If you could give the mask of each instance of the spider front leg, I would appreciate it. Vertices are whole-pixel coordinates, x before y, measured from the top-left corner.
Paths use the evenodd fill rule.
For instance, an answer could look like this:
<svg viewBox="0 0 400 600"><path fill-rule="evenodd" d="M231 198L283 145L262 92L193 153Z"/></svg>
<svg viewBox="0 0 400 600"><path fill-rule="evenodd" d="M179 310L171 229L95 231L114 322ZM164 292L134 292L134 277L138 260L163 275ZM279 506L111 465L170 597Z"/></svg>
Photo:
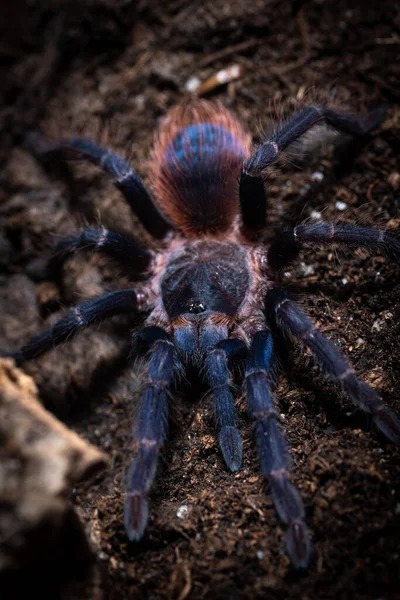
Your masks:
<svg viewBox="0 0 400 600"><path fill-rule="evenodd" d="M332 379L340 384L356 406L362 410L371 414L376 427L390 440L396 444L400 444L400 420L392 410L383 404L375 390L357 378L352 368L328 340L318 330L294 302L290 300L286 293L278 289L273 289L267 295L266 304L272 319L276 321L279 328L293 337L298 339L308 346L321 367Z"/></svg>
<svg viewBox="0 0 400 600"><path fill-rule="evenodd" d="M161 448L166 438L168 421L168 405L170 398L170 388L174 379L180 372L182 367L175 347L170 337L161 327L150 326L143 329L139 334L137 342L149 348L149 359L145 384L145 390L140 398L137 411L133 433L133 440L137 451L128 473L127 490L124 507L124 518L125 526L128 537L131 541L137 541L142 537L147 524L148 516L148 504L147 497L154 480Z"/></svg>
<svg viewBox="0 0 400 600"><path fill-rule="evenodd" d="M287 526L286 537L287 552L293 563L298 568L304 568L308 566L311 550L310 536L305 521L305 510L303 502L297 489L290 480L289 475L291 463L288 452L287 443L279 424L279 413L275 405L271 388L272 381L271 366L274 360L273 342L271 332L261 331L255 334L251 348L251 356L247 363L244 387L248 402L248 411L254 422L254 430L261 470L268 481L272 500L279 517Z"/></svg>
<svg viewBox="0 0 400 600"><path fill-rule="evenodd" d="M392 262L400 262L400 241L393 236L381 230L353 225L343 225L320 223L299 225L292 229L283 232L273 241L268 251L268 263L272 268L277 270L285 267L295 260L303 248L318 246L330 246L336 244L351 248L359 247L386 255Z"/></svg>
<svg viewBox="0 0 400 600"><path fill-rule="evenodd" d="M218 440L219 445L226 464L229 470L234 472L240 469L242 462L242 441L240 433L236 426L236 413L234 397L231 391L232 384L229 366L229 361L240 360L247 356L248 352L246 344L239 339L227 339L219 342L211 349L206 357L205 364L206 379L209 384L214 397L215 407L215 416Z"/></svg>
<svg viewBox="0 0 400 600"><path fill-rule="evenodd" d="M355 120L345 115L339 114L328 108L318 105L314 105L302 110L295 115L255 151L245 164L240 179L240 200L243 223L248 230L259 230L266 225L266 207L267 201L263 182L266 169L277 160L280 154L315 126L319 124L324 124L341 133L359 137L367 134L381 123L385 116L385 109L380 107L370 112L364 120Z"/></svg>
<svg viewBox="0 0 400 600"><path fill-rule="evenodd" d="M112 292L79 305L74 308L55 324L52 329L32 338L24 347L17 351L8 353L9 356L19 362L23 362L36 357L62 343L70 340L82 329L99 322L117 315L135 312L138 310L137 293L131 289Z"/></svg>

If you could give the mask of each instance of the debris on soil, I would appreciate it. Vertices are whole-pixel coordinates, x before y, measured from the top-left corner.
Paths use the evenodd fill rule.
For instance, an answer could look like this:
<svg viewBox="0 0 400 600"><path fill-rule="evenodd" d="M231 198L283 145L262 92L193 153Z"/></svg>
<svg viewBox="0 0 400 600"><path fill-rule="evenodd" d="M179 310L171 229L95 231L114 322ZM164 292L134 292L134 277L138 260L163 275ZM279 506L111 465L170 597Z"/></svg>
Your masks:
<svg viewBox="0 0 400 600"><path fill-rule="evenodd" d="M47 555L58 542L71 509L69 498L73 485L91 476L106 465L106 456L67 427L46 410L39 401L37 388L32 378L16 367L11 359L0 359L0 572L23 567Z"/></svg>
<svg viewBox="0 0 400 600"><path fill-rule="evenodd" d="M219 87L236 80L241 76L241 69L240 65L234 64L226 68L217 72L210 77L203 81L196 77L191 77L187 82L185 86L186 91L202 96L207 94Z"/></svg>

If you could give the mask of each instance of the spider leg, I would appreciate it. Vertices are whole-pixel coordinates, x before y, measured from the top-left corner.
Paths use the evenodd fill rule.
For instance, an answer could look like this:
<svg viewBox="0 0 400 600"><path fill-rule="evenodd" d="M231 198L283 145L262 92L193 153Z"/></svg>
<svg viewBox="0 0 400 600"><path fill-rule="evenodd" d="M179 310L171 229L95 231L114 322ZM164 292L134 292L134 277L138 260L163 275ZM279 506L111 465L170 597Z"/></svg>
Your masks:
<svg viewBox="0 0 400 600"><path fill-rule="evenodd" d="M111 292L100 297L78 305L55 324L53 328L34 337L23 347L19 350L7 354L18 362L22 362L29 360L38 356L73 337L82 329L91 325L120 314L138 311L136 291L130 289Z"/></svg>
<svg viewBox="0 0 400 600"><path fill-rule="evenodd" d="M317 246L328 246L334 244L339 244L351 248L361 247L376 252L385 254L391 261L400 262L400 241L393 236L381 230L351 225L343 225L320 223L298 225L293 229L282 232L272 243L268 252L268 261L270 266L275 269L283 268L295 260L302 248Z"/></svg>
<svg viewBox="0 0 400 600"><path fill-rule="evenodd" d="M87 139L81 138L76 138L61 140L55 143L48 142L36 134L30 141L33 151L42 158L46 157L61 151L69 151L99 167L112 178L114 184L121 192L135 214L150 234L156 238L160 239L164 237L170 228L169 224L161 214L152 199L150 194L141 179L128 163L121 157Z"/></svg>
<svg viewBox="0 0 400 600"><path fill-rule="evenodd" d="M274 357L273 342L271 333L267 331L260 331L255 334L252 342L250 358L247 363L244 386L248 402L248 411L250 416L254 421L254 430L261 470L269 483L271 498L280 519L287 525L286 538L287 553L297 568L306 568L309 562L311 547L310 536L305 521L305 510L303 502L297 489L290 480L289 473L291 463L285 438L279 425L279 413L275 405L271 387L272 383L271 366Z"/></svg>
<svg viewBox="0 0 400 600"><path fill-rule="evenodd" d="M168 421L168 415L169 389L175 377L181 370L181 366L176 349L169 335L160 327L151 326L145 328L139 333L138 342L143 343L149 348L149 360L145 385L145 389L139 401L133 433L133 439L137 449L137 453L129 469L128 476L127 492L124 507L124 519L127 535L131 541L137 541L142 537L148 520L148 502L146 497L153 483L155 477L160 450L166 438Z"/></svg>
<svg viewBox="0 0 400 600"><path fill-rule="evenodd" d="M61 239L57 244L49 264L49 271L58 270L66 258L71 254L80 249L89 249L103 253L111 258L128 267L132 271L138 273L142 272L148 267L152 257L151 252L139 245L133 236L129 236L110 231L104 228L88 228L77 234Z"/></svg>
<svg viewBox="0 0 400 600"><path fill-rule="evenodd" d="M230 471L235 472L242 466L242 441L240 433L236 426L236 414L234 397L231 391L231 383L229 361L237 360L246 357L248 350L246 344L239 339L226 339L219 342L211 349L206 357L205 364L206 378L214 397L215 407L215 418L219 445L226 464Z"/></svg>
<svg viewBox="0 0 400 600"><path fill-rule="evenodd" d="M364 120L355 120L347 116L339 114L330 109L318 105L314 105L302 110L295 115L282 127L255 151L245 164L241 173L239 186L242 217L245 227L251 230L258 230L266 225L266 196L263 183L263 175L268 166L275 162L279 156L285 149L318 124L324 124L342 133L354 136L364 136L379 124L385 116L385 110L381 107L370 112Z"/></svg>
<svg viewBox="0 0 400 600"><path fill-rule="evenodd" d="M396 444L400 444L400 420L392 410L383 404L375 390L357 378L353 370L344 359L339 351L325 338L292 300L282 290L272 289L266 296L267 309L279 328L293 337L300 340L309 347L317 361L326 373L335 381L339 383L355 405L364 411L370 413L377 428L390 440Z"/></svg>

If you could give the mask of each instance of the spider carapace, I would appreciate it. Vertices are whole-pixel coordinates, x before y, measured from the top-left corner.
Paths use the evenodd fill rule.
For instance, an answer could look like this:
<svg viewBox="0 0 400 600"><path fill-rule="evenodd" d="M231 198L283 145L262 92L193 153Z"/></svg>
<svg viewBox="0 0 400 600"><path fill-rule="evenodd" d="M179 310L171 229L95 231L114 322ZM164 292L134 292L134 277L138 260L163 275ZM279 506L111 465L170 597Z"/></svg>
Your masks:
<svg viewBox="0 0 400 600"><path fill-rule="evenodd" d="M58 243L53 261L57 265L71 253L84 248L102 253L127 266L136 283L129 289L112 292L75 307L49 331L32 339L26 346L11 355L22 363L68 340L82 328L124 312L140 312L144 324L135 335L132 355L145 351L147 358L144 388L137 405L133 436L136 451L128 473L125 501L125 528L131 541L142 538L148 519L148 496L155 477L160 451L166 439L170 398L182 372L189 363L198 368L213 395L218 443L228 469L236 472L242 464L242 439L237 426L232 370L237 362L243 363L243 390L260 461L277 514L285 526L286 551L297 568L307 568L311 553L310 535L305 520L305 507L290 475L291 463L274 393L277 361L274 340L279 331L286 334L284 340L298 340L309 349L326 374L341 386L358 408L370 414L377 429L393 442L400 444L400 421L393 411L382 403L377 391L359 380L352 367L279 285L279 272L297 259L303 247L339 245L382 253L395 262L400 261L400 243L393 235L371 228L333 223L300 224L279 234L270 244L265 242L267 203L266 169L280 158L282 153L315 127L323 125L350 136L365 136L384 119L384 111L378 108L359 121L316 104L302 109L277 130L251 154L250 138L235 117L222 104L200 101L178 105L165 116L155 140L150 172L152 195L126 160L88 140L77 138L39 145L43 153L66 150L101 167L111 177L154 242L151 250L130 237L101 228L89 228Z"/></svg>
<svg viewBox="0 0 400 600"><path fill-rule="evenodd" d="M167 264L161 284L162 300L169 317L173 319L187 313L195 314L206 313L210 314L215 313L233 317L238 314L247 294L251 278L251 269L247 254L239 244L210 241L192 243L182 248Z"/></svg>

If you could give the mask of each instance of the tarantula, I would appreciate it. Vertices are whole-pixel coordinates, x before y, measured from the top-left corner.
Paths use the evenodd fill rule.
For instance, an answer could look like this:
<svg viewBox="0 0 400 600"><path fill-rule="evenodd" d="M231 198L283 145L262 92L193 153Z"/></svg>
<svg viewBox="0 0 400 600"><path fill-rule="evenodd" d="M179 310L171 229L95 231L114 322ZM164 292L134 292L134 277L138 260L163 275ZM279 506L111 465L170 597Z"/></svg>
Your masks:
<svg viewBox="0 0 400 600"><path fill-rule="evenodd" d="M12 356L19 362L31 359L72 338L79 330L113 316L131 312L142 313L144 325L134 336L134 351L147 353L145 385L138 404L133 433L136 454L129 469L124 509L126 531L130 541L142 538L148 519L148 496L156 473L161 447L165 443L172 385L186 366L194 366L203 376L213 396L218 443L227 468L234 473L242 464L242 439L237 426L231 373L238 362L244 363L243 387L262 469L277 513L285 527L286 551L297 569L309 564L311 545L302 498L290 478L290 459L274 396L276 356L274 341L279 330L306 345L324 371L343 388L357 407L371 415L375 426L392 442L400 444L400 419L382 403L376 390L359 380L351 366L277 283L279 272L295 260L304 247L342 245L352 248L361 247L386 254L391 260L400 262L400 241L380 230L358 226L320 223L301 224L278 235L269 245L265 241L267 194L264 183L267 168L279 159L285 150L319 124L351 136L365 136L382 121L384 114L381 108L370 112L364 120L356 120L316 104L299 111L251 154L251 139L234 116L222 104L199 101L178 105L167 114L156 137L151 164L152 197L134 170L120 157L84 138L65 139L46 149L45 153L65 148L101 167L111 178L155 243L154 250L142 246L133 238L101 228L88 228L59 242L55 255L59 260L80 249L92 249L126 265L137 282L134 288L115 291L77 306L48 331L34 338Z"/></svg>

